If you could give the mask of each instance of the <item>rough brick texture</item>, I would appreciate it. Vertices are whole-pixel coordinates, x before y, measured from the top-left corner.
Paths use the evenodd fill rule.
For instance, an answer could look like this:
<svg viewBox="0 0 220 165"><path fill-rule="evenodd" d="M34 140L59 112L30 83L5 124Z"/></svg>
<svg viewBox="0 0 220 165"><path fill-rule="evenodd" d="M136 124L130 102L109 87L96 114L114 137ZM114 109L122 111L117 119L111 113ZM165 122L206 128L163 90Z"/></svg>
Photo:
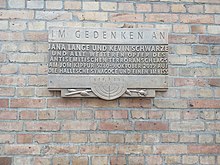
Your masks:
<svg viewBox="0 0 220 165"><path fill-rule="evenodd" d="M209 165L216 165L220 164L220 61L220 0L113 0L109 1L81 0L0 0L0 154L0 165L48 165L53 164L58 165L121 165L125 164L136 165L194 164ZM106 101L99 99L85 99L61 98L59 92L48 92L47 87L47 60L48 52L47 48L48 30L51 26L80 27L153 28L165 28L169 30L169 88L167 92L157 92L155 98L138 98L130 99L122 98L111 101Z"/></svg>

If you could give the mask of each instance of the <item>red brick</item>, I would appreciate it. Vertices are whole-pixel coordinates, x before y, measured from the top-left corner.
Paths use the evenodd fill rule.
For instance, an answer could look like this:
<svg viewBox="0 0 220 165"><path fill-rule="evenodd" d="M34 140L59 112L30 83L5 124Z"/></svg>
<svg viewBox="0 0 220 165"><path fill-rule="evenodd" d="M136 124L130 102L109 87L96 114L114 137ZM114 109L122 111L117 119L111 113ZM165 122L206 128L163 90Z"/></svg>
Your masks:
<svg viewBox="0 0 220 165"><path fill-rule="evenodd" d="M0 108L8 108L9 106L9 99L0 99Z"/></svg>
<svg viewBox="0 0 220 165"><path fill-rule="evenodd" d="M81 146L80 149L80 153L83 154L112 154L116 153L116 148L113 146L103 146L98 145L94 146Z"/></svg>
<svg viewBox="0 0 220 165"><path fill-rule="evenodd" d="M158 155L153 155L151 156L147 156L146 159L147 160L147 164L152 165L162 165L163 164L162 161L162 157Z"/></svg>
<svg viewBox="0 0 220 165"><path fill-rule="evenodd" d="M216 145L189 145L187 149L189 154L220 154L220 146Z"/></svg>
<svg viewBox="0 0 220 165"><path fill-rule="evenodd" d="M38 32L34 31L36 32L27 32L23 35L25 35L25 40L28 41L47 41L48 39L48 34L45 32Z"/></svg>
<svg viewBox="0 0 220 165"><path fill-rule="evenodd" d="M24 39L23 34L24 33L18 32L9 32L11 33L7 32L0 32L0 40L3 41L22 41Z"/></svg>
<svg viewBox="0 0 220 165"><path fill-rule="evenodd" d="M0 142L1 144L5 143L10 144L10 143L14 143L15 140L13 139L15 139L14 136L15 135L7 134L0 134Z"/></svg>
<svg viewBox="0 0 220 165"><path fill-rule="evenodd" d="M99 129L102 130L110 130L108 131L113 130L132 130L132 124L131 122L123 121L116 121L118 122L114 121L102 121L101 123L100 121Z"/></svg>
<svg viewBox="0 0 220 165"><path fill-rule="evenodd" d="M23 123L21 122L0 122L0 130L3 131L21 131L22 129L22 127Z"/></svg>
<svg viewBox="0 0 220 165"><path fill-rule="evenodd" d="M140 98L122 98L120 99L119 100L119 107L134 108L150 108L151 106L151 101L150 99Z"/></svg>
<svg viewBox="0 0 220 165"><path fill-rule="evenodd" d="M191 33L194 34L204 34L206 31L206 27L203 25L204 26L200 25L192 25L191 28Z"/></svg>
<svg viewBox="0 0 220 165"><path fill-rule="evenodd" d="M143 22L144 20L143 14L131 14L125 13L122 13L118 14L112 14L110 17L110 21L113 22Z"/></svg>
<svg viewBox="0 0 220 165"><path fill-rule="evenodd" d="M6 0L0 0L0 8L6 8ZM1 157L2 160L4 160L4 157ZM6 157L6 159L8 158ZM2 162L0 161L0 162ZM1 164L1 163L0 163ZM3 163L2 164L3 164Z"/></svg>
<svg viewBox="0 0 220 165"><path fill-rule="evenodd" d="M17 143L19 144L20 143L21 144L32 143L33 139L33 135L31 134L18 134L17 137Z"/></svg>
<svg viewBox="0 0 220 165"><path fill-rule="evenodd" d="M158 145L153 147L154 154L186 154L187 152L187 146L185 145Z"/></svg>
<svg viewBox="0 0 220 165"><path fill-rule="evenodd" d="M69 159L67 156L54 156L52 160L52 164L55 165L62 165L60 164L66 165L70 164Z"/></svg>
<svg viewBox="0 0 220 165"><path fill-rule="evenodd" d="M52 137L51 134L35 134L34 137L34 142L36 142L40 144L48 143L52 141Z"/></svg>
<svg viewBox="0 0 220 165"><path fill-rule="evenodd" d="M62 154L73 154L77 153L78 149L78 147L77 146L65 145L50 145L46 146L45 148L43 148L42 152L46 153L45 154L45 155L49 155Z"/></svg>
<svg viewBox="0 0 220 165"><path fill-rule="evenodd" d="M71 121L67 120L63 122L62 125L62 129L65 130L96 130L96 122L92 121Z"/></svg>
<svg viewBox="0 0 220 165"><path fill-rule="evenodd" d="M77 120L78 119L92 119L93 117L93 111L87 110L79 110L81 111L76 111Z"/></svg>
<svg viewBox="0 0 220 165"><path fill-rule="evenodd" d="M28 131L56 131L60 130L60 123L55 121L39 121L37 122L26 122L25 125L25 130Z"/></svg>
<svg viewBox="0 0 220 165"><path fill-rule="evenodd" d="M0 85L8 85L6 86L10 85L23 86L25 85L25 81L24 77L18 76L15 77L11 76L1 76L0 79Z"/></svg>
<svg viewBox="0 0 220 165"><path fill-rule="evenodd" d="M21 111L19 115L19 118L23 120L33 120L37 118L37 116L36 111L32 111L28 110L30 111L26 110L28 111Z"/></svg>
<svg viewBox="0 0 220 165"><path fill-rule="evenodd" d="M112 143L124 143L124 135L122 134L109 134L109 142Z"/></svg>
<svg viewBox="0 0 220 165"><path fill-rule="evenodd" d="M178 15L176 14L145 14L146 18L146 22L158 22L156 23L161 22L166 22L164 23L173 22L177 22L178 20Z"/></svg>
<svg viewBox="0 0 220 165"><path fill-rule="evenodd" d="M128 118L128 111L124 110L115 110L117 111L113 111L113 118L116 119L124 119Z"/></svg>
<svg viewBox="0 0 220 165"><path fill-rule="evenodd" d="M214 23L214 17L211 15L197 15L190 14L186 15L180 15L180 22L183 23L199 24L209 24Z"/></svg>
<svg viewBox="0 0 220 165"><path fill-rule="evenodd" d="M100 119L108 119L112 117L112 111L106 110L99 110L95 111L95 118Z"/></svg>
<svg viewBox="0 0 220 165"><path fill-rule="evenodd" d="M15 111L0 111L0 120L16 120L17 118L17 112Z"/></svg>
<svg viewBox="0 0 220 165"><path fill-rule="evenodd" d="M129 156L128 159L129 164L141 164L139 165L144 164L145 164L145 157L143 156Z"/></svg>
<svg viewBox="0 0 220 165"><path fill-rule="evenodd" d="M161 12L159 13L164 12L169 12L170 10L170 6L168 4L164 4L160 3L162 4L153 4L153 12Z"/></svg>
<svg viewBox="0 0 220 165"><path fill-rule="evenodd" d="M55 119L56 115L55 111L53 110L42 110L44 111L40 111L39 110L38 115L39 120L46 120L51 119Z"/></svg>
<svg viewBox="0 0 220 165"><path fill-rule="evenodd" d="M211 108L216 109L220 108L220 100L193 100L189 101L189 106L192 108Z"/></svg>
<svg viewBox="0 0 220 165"><path fill-rule="evenodd" d="M117 104L117 100L106 101L106 100L99 99L97 98L93 99L89 98L91 99L83 99L83 103L85 107L100 107L98 108L105 107L112 107L110 108L116 107L118 103Z"/></svg>
<svg viewBox="0 0 220 165"><path fill-rule="evenodd" d="M57 119L73 119L75 115L75 111L71 110L58 110L57 113Z"/></svg>
<svg viewBox="0 0 220 165"><path fill-rule="evenodd" d="M142 135L140 134L134 133L136 134L126 134L125 137L125 142L128 143L141 142L142 140Z"/></svg>
<svg viewBox="0 0 220 165"><path fill-rule="evenodd" d="M209 79L208 85L209 84L210 86L219 87L220 87L220 79L214 78L216 79Z"/></svg>
<svg viewBox="0 0 220 165"><path fill-rule="evenodd" d="M4 149L4 153L10 155L39 155L40 153L40 151L41 147L37 145L5 145Z"/></svg>
<svg viewBox="0 0 220 165"><path fill-rule="evenodd" d="M163 99L157 100L155 98L154 102L154 106L158 108L171 108L175 109L180 108L187 108L187 102L186 100L182 100L178 99L179 100L175 99L176 100L165 99L161 100Z"/></svg>
<svg viewBox="0 0 220 165"><path fill-rule="evenodd" d="M216 44L220 43L220 36L208 36L202 35L204 36L199 36L199 43L206 44Z"/></svg>
<svg viewBox="0 0 220 165"><path fill-rule="evenodd" d="M152 153L152 150L151 146L145 145L121 145L119 146L118 147L118 153L121 154L148 154Z"/></svg>
<svg viewBox="0 0 220 165"><path fill-rule="evenodd" d="M181 44L196 43L197 41L197 39L195 35L176 35L173 34L169 35L169 43L172 44L179 44L177 43Z"/></svg>
<svg viewBox="0 0 220 165"><path fill-rule="evenodd" d="M49 157L45 157L41 156L39 157L35 157L33 163L35 165L50 165L51 163L51 161Z"/></svg>
<svg viewBox="0 0 220 165"><path fill-rule="evenodd" d="M149 111L148 114L148 118L151 119L161 119L163 116L163 111Z"/></svg>
<svg viewBox="0 0 220 165"><path fill-rule="evenodd" d="M87 134L83 133L73 133L72 135L71 133L70 142L77 143L84 143L88 141L88 137Z"/></svg>
<svg viewBox="0 0 220 165"><path fill-rule="evenodd" d="M67 108L80 107L81 105L81 100L79 99L65 98L66 99L62 98L58 98L56 99L48 99L47 102L47 107L52 108L58 108L63 107Z"/></svg>
<svg viewBox="0 0 220 165"><path fill-rule="evenodd" d="M35 99L27 98L29 99L24 98L21 98L17 99L11 99L10 103L10 107L13 108L41 108L45 107L45 103L46 103L45 99Z"/></svg>
<svg viewBox="0 0 220 165"><path fill-rule="evenodd" d="M62 133L60 134L54 134L53 137L53 142L58 143L65 143L69 142L69 134L67 133Z"/></svg>
<svg viewBox="0 0 220 165"><path fill-rule="evenodd" d="M135 125L135 130L152 130L159 131L168 130L168 123L164 122L154 122L142 121L138 121L140 122L136 122Z"/></svg>
<svg viewBox="0 0 220 165"><path fill-rule="evenodd" d="M99 143L103 142L107 142L107 134L102 133L98 133L96 134L90 134L90 142L95 142L95 143L99 142Z"/></svg>
<svg viewBox="0 0 220 165"><path fill-rule="evenodd" d="M126 157L122 156L112 156L110 159L110 164L113 165L126 165Z"/></svg>
<svg viewBox="0 0 220 165"><path fill-rule="evenodd" d="M75 165L88 165L88 157L84 156L74 156L72 159L72 164Z"/></svg>
<svg viewBox="0 0 220 165"><path fill-rule="evenodd" d="M11 165L12 163L12 157L0 157L0 164L3 165Z"/></svg>
<svg viewBox="0 0 220 165"><path fill-rule="evenodd" d="M146 111L145 111L133 110L135 111L131 111L131 117L134 119L145 119L146 117Z"/></svg>

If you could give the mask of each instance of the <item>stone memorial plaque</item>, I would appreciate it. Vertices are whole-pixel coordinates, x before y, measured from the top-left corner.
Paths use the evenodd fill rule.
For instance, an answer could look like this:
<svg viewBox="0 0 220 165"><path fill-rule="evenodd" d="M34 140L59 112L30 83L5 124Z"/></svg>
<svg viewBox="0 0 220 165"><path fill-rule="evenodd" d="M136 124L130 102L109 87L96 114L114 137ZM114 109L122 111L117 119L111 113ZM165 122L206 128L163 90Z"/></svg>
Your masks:
<svg viewBox="0 0 220 165"><path fill-rule="evenodd" d="M104 28L51 28L49 31L49 44L48 75L49 73L48 86L48 90L61 90L61 97L98 97L107 100L111 100L120 97L155 97L155 91L163 91L167 89L168 85L167 81L168 71L168 34L166 30L150 29Z"/></svg>

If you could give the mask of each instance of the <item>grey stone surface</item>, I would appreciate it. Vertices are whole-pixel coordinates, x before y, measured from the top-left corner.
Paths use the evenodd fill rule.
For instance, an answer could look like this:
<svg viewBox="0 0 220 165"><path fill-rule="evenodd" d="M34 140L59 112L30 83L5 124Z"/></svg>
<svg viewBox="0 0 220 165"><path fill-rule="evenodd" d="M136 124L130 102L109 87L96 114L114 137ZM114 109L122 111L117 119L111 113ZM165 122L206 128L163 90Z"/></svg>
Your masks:
<svg viewBox="0 0 220 165"><path fill-rule="evenodd" d="M48 69L49 77L48 86L49 90L61 90L61 97L99 97L106 100L111 100L120 97L154 97L157 90L163 90L167 88L168 62L168 36L167 31L155 29L112 29L102 28L98 29L92 28L51 28L49 32L49 58Z"/></svg>

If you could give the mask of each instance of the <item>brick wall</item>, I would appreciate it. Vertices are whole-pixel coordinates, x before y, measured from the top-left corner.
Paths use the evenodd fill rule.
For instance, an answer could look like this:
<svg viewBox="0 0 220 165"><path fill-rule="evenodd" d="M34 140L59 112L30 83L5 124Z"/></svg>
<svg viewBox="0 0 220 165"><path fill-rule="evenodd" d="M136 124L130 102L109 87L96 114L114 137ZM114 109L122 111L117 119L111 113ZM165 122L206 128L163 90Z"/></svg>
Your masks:
<svg viewBox="0 0 220 165"><path fill-rule="evenodd" d="M205 164L209 165L220 164L220 47L220 0L144 0L132 1L120 0L102 1L46 0L0 0L0 145L0 165L45 165L88 164L97 165L106 164L117 165L128 164L132 165L139 164ZM167 92L158 92L155 99L127 99L123 98L111 101L105 101L98 99L81 99L61 98L59 92L48 92L47 87L47 61L48 53L47 46L48 28L52 26L83 27L96 27L165 28L169 29L170 60L169 77L169 88Z"/></svg>

